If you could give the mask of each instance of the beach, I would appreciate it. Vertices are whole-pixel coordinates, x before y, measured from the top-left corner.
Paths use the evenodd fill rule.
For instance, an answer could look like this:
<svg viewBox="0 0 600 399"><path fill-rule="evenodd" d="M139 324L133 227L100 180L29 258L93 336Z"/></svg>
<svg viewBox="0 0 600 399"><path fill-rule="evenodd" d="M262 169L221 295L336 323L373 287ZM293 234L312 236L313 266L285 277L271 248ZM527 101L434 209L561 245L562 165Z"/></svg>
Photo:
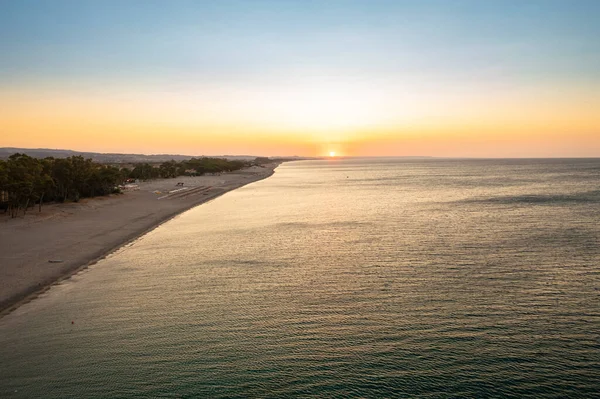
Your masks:
<svg viewBox="0 0 600 399"><path fill-rule="evenodd" d="M39 294L55 283L92 264L103 257L180 213L242 186L271 176L279 163L270 163L260 167L256 166L229 173L216 175L152 180L131 185L121 194L82 200L76 203L51 204L43 206L40 213L36 207L28 211L27 215L12 219L5 215L0 218L0 315L7 313Z"/></svg>
<svg viewBox="0 0 600 399"><path fill-rule="evenodd" d="M600 160L480 160L352 158L285 163L274 176L189 210L65 280L0 319L0 397L18 399L206 397L212 398L441 397L596 398L598 390L598 346L600 283L600 192L589 190L599 183ZM167 185L176 189L177 178Z"/></svg>

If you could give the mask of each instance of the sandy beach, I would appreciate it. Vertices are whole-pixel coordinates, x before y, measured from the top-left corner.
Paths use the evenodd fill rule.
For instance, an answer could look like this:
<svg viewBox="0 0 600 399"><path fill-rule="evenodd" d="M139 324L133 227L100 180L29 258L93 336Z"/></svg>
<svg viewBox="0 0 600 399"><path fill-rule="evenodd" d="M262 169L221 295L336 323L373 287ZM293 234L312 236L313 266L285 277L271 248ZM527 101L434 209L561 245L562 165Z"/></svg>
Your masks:
<svg viewBox="0 0 600 399"><path fill-rule="evenodd" d="M121 194L83 200L77 203L52 204L44 206L40 214L35 207L26 216L12 219L5 215L0 215L0 315L8 312L42 292L53 284L71 275L80 269L91 264L174 216L190 208L206 202L227 192L245 185L271 176L279 163L273 163L258 167L253 167L230 173L212 176L182 177L171 179L158 179L140 183Z"/></svg>

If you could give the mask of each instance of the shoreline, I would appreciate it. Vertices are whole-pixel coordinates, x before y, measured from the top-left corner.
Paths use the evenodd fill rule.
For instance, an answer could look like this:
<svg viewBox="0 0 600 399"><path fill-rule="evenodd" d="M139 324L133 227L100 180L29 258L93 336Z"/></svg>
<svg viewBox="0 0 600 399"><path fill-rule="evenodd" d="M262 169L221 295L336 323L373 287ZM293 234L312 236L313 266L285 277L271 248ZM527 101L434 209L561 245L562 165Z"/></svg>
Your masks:
<svg viewBox="0 0 600 399"><path fill-rule="evenodd" d="M191 209L209 202L231 191L272 176L276 168L283 162L275 162L266 167L266 171L250 175L244 170L240 173L233 172L225 177L239 177L219 186L210 186L201 197L195 196L185 199L165 201L158 198L153 198L156 203L163 202L152 209L148 209L148 214L132 220L136 222L142 218L149 218L148 223L142 223L133 230L122 234L114 240L108 241L94 251L79 256L76 261L66 263L65 267L57 266L55 271L46 277L33 276L24 287L7 296L6 298L0 297L0 319L49 290L52 286L70 278L79 272L93 265L179 215ZM31 229L41 226L47 227L44 223L60 222L64 210L60 210L40 221L25 223L25 235ZM110 203L111 199L97 197L85 201L86 206L90 205L95 212L95 202L106 201ZM42 267L47 265L50 260L41 261L37 258L36 266ZM117 198L124 202L131 201L134 206L137 198ZM9 228L9 222L5 221L5 225L0 225L0 233ZM176 206L162 206L162 204L178 201ZM178 179L160 179L161 182L172 182ZM79 242L71 242L70 248L78 246ZM203 177L191 179L201 182L205 181ZM157 181L150 181L149 185L151 190L152 188ZM6 280L3 269L0 276ZM49 258L45 252L42 257ZM113 232L120 226L114 226ZM75 234L73 238L77 239L79 235ZM56 263L61 266L63 261ZM122 196L133 195L131 194L123 194ZM63 203L54 207L59 208ZM7 247L1 250L8 251ZM73 206L68 204L64 207Z"/></svg>

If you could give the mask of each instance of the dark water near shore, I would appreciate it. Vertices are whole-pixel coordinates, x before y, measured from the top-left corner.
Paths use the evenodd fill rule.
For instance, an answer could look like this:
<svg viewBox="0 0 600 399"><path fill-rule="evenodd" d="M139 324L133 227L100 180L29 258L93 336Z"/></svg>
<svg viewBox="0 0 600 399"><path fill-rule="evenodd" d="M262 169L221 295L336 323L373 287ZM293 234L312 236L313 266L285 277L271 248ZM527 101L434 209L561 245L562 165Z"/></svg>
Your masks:
<svg viewBox="0 0 600 399"><path fill-rule="evenodd" d="M273 177L245 187L185 213L0 320L0 398L296 397L553 398L599 397L600 386L600 160L353 160L296 162L282 165Z"/></svg>

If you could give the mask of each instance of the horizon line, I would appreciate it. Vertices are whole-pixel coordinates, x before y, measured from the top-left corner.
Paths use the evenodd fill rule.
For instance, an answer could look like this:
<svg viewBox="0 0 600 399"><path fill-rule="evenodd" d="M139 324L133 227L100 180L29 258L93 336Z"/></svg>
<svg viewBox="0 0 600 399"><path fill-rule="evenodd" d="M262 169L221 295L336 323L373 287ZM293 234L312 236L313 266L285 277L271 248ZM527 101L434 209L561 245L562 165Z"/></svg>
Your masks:
<svg viewBox="0 0 600 399"><path fill-rule="evenodd" d="M195 155L171 153L113 152L87 151L59 148L41 148L19 147L0 147L0 151L5 150L15 150L14 154L23 151L54 151L71 152L85 154L112 155L127 155L150 156L168 156L187 157L191 158L198 157L257 157L280 158L308 158L307 160L363 159L365 158L380 159L391 158L430 159L479 159L483 160L488 159L600 159L600 155L596 156L556 156L552 157L542 156L526 156L504 157L489 157L467 156L442 156L420 155L391 155L377 156L373 155L369 156L349 156L343 155L329 156L325 155L319 156L291 155L267 155L245 154L207 154Z"/></svg>

